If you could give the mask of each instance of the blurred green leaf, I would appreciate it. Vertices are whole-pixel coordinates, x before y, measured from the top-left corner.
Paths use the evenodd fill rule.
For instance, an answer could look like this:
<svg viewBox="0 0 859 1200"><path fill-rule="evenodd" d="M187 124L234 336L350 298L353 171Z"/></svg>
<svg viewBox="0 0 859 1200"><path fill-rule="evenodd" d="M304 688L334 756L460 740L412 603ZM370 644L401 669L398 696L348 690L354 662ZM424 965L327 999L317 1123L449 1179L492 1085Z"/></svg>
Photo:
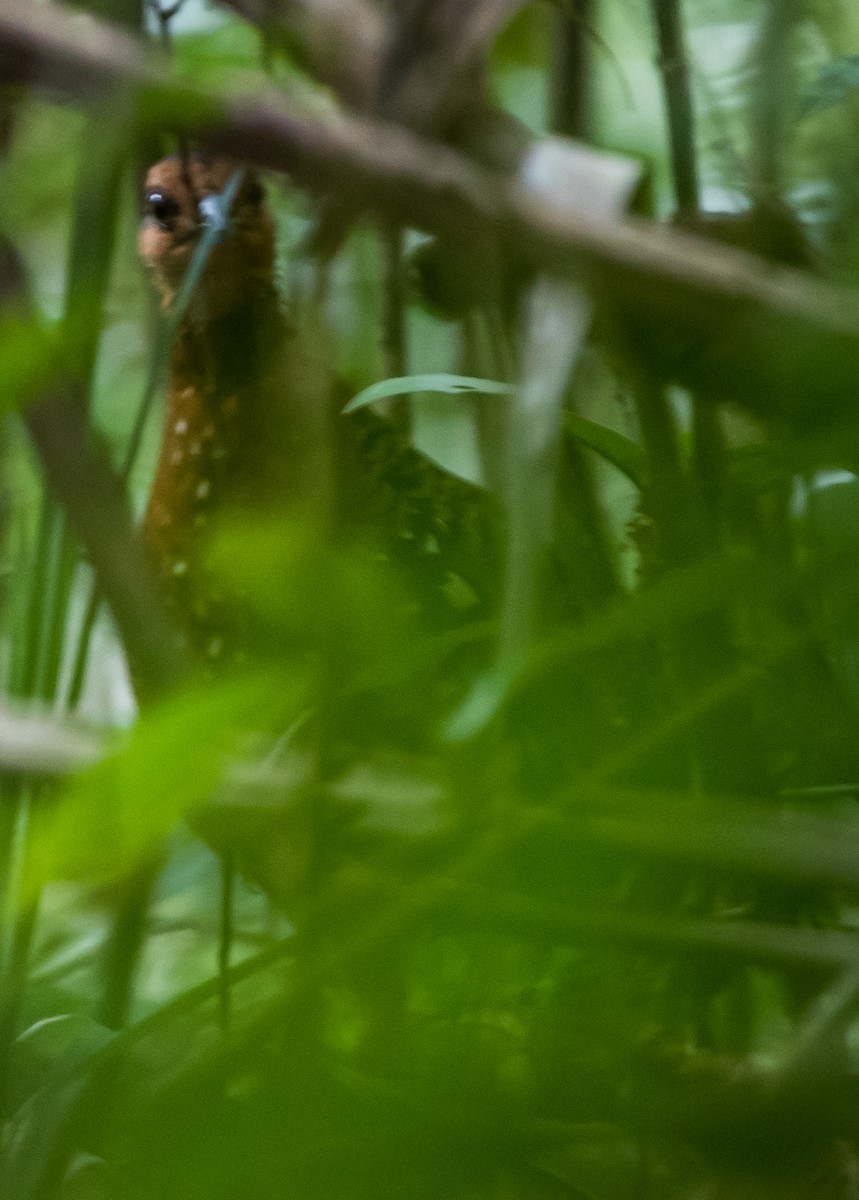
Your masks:
<svg viewBox="0 0 859 1200"><path fill-rule="evenodd" d="M413 650L412 597L371 546L328 543L323 528L290 520L247 523L234 523L219 530L211 548L211 570L260 623L259 635L266 640L267 652L304 662L310 654L318 664L327 657L336 662L342 683L358 672L369 672L378 686L387 673L399 675L400 656Z"/></svg>
<svg viewBox="0 0 859 1200"><path fill-rule="evenodd" d="M859 55L852 54L843 56L825 65L819 72L816 79L806 93L802 104L802 115L806 117L826 110L842 103L859 88Z"/></svg>
<svg viewBox="0 0 859 1200"><path fill-rule="evenodd" d="M39 1022L22 1033L18 1039L14 1052L16 1065L20 1073L18 1084L26 1088L27 1096L10 1121L8 1151L0 1163L0 1184L5 1194L29 1200L45 1194L44 1189L64 1126L85 1085L90 1065L115 1036L113 1032L86 1017L63 1014Z"/></svg>
<svg viewBox="0 0 859 1200"><path fill-rule="evenodd" d="M385 472L368 518L337 503L310 518L244 511L201 546L201 568L248 663L244 676L221 665L145 715L100 764L57 785L28 782L35 818L24 907L2 850L14 842L14 804L0 806L0 884L4 879L11 984L0 998L0 1060L9 1083L0 1158L0 1193L22 1200L215 1200L277 1192L317 1200L491 1197L769 1196L843 1191L857 1175L853 1130L857 935L857 676L856 425L850 352L745 321L729 303L691 340L667 322L645 311L671 297L622 295L646 317L618 371L612 320L600 324L575 377L577 413L566 413L565 315L526 370L531 387L512 441L498 427L521 355L529 247L499 245L499 307L443 324L405 303L405 375L358 389L383 373L385 290L375 213L357 223L341 251L324 267L304 255L308 229L333 211L269 187L281 245L276 281L310 301L297 317L319 363L358 392L348 409L411 395L411 439L449 469L497 484L518 458L518 494L507 488L503 538L529 542L520 609L524 636L499 667L500 572L480 591L463 583L490 541L463 492L435 470ZM851 120L859 57L824 58L856 42L858 19L846 4L811 9L783 64L808 81L804 122L764 97L792 137L762 142L760 78L773 64L756 9L711 0L681 7L694 82L702 206L737 213L772 192L799 214L830 272L854 282L859 232L858 160ZM669 208L666 120L654 54L651 5L525 6L487 50L479 122L451 122L462 151L495 163L495 129L484 143L484 103L517 147L528 141L493 105L545 129L564 69L562 47L581 54L588 104L581 128L595 146L637 146L652 162L656 212ZM285 52L264 63L265 28L223 12L206 29L204 0L187 0L171 31L175 84L139 96L140 119L162 150L218 127L221 104L281 87L311 111L333 112L332 96L299 74ZM14 135L2 171L3 220L33 269L37 297L52 316L60 312L72 168L88 183L80 116L13 96ZM103 315L82 321L99 353L97 427L122 445L147 376L147 340L129 186ZM0 504L0 668L19 637L13 615L47 590L31 572L36 474L23 438L5 444ZM1 407L38 395L54 377L52 334L13 319L0 328ZM135 951L134 1025L114 1039L84 1015L97 1003L108 926L113 946ZM641 389L658 397L663 439L683 447L660 508L646 452L621 434ZM164 859L138 954L124 906L127 874ZM727 258L723 286L783 288L784 304L815 289L765 266L735 276ZM629 563L624 589L592 567L604 512ZM706 446L686 398L663 391L668 375L701 390L726 444ZM94 704L101 720L123 686L117 651L93 655ZM287 15L297 42L317 11L351 29L362 0ZM81 222L80 248L99 257L111 231ZM396 37L398 5L374 6L380 36ZM122 147L130 108L98 114ZM378 481L363 451L348 468L371 491ZM432 535L410 536L419 506L433 508ZM453 575L442 545L448 536L466 550ZM75 588L60 613L69 631L79 618ZM744 422L724 401L735 393L757 416ZM340 500L338 439L328 489ZM427 47L402 45L410 69ZM352 51L330 39L326 63ZM397 512L394 535L375 509Z"/></svg>
<svg viewBox="0 0 859 1200"><path fill-rule="evenodd" d="M40 322L8 316L0 320L0 384L2 390L0 397L0 409L20 406L42 395L45 388L56 375L58 360L55 340Z"/></svg>
<svg viewBox="0 0 859 1200"><path fill-rule="evenodd" d="M567 412L565 416L566 430L569 435L594 451L617 468L641 490L647 486L649 472L646 452L639 444L612 429L584 417L574 412Z"/></svg>
<svg viewBox="0 0 859 1200"><path fill-rule="evenodd" d="M621 806L628 811L618 812L608 795L602 814L585 820L585 836L628 847L650 857L683 859L727 870L805 885L856 887L859 877L856 852L859 847L859 819L823 817L788 808L756 814L752 806L724 800L718 805L649 796L645 794L624 796Z"/></svg>
<svg viewBox="0 0 859 1200"><path fill-rule="evenodd" d="M249 728L293 721L306 697L303 678L296 673L284 675L267 669L234 679L202 682L145 714L129 737L127 745L69 784L57 805L40 815L32 845L27 891L29 897L48 879L80 879L92 882L116 879L158 851L166 836L183 816L206 803L222 774L225 758L234 749L236 737Z"/></svg>
<svg viewBox="0 0 859 1200"><path fill-rule="evenodd" d="M445 722L443 733L446 740L454 744L467 741L476 736L495 718L508 696L514 672L514 664L509 659L499 663L476 679L466 697Z"/></svg>
<svg viewBox="0 0 859 1200"><path fill-rule="evenodd" d="M258 33L248 24L236 19L227 19L216 29L200 32L181 34L173 38L171 44L172 54L176 67L190 79L203 86L207 85L222 86L228 76L245 72L258 72L260 67L260 42Z"/></svg>

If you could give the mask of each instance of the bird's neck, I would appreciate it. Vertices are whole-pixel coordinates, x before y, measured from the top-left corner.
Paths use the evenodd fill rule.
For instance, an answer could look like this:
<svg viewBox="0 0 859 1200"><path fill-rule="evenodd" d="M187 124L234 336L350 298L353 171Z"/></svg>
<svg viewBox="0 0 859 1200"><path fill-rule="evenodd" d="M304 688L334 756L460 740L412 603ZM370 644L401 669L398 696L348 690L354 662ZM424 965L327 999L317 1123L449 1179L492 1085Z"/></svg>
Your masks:
<svg viewBox="0 0 859 1200"><path fill-rule="evenodd" d="M243 390L263 375L280 333L282 320L277 293L271 283L267 286L260 285L242 297L241 302L226 312L208 319L188 317L181 324L172 351L168 404L181 403L180 396L189 385L215 404L226 394Z"/></svg>

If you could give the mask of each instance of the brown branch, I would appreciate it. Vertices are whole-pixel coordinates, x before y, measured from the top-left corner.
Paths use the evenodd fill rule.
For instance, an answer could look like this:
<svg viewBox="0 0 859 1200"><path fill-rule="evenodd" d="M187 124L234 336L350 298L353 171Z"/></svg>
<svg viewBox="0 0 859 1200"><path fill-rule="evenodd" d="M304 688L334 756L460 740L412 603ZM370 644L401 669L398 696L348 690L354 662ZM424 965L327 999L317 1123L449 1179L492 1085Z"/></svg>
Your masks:
<svg viewBox="0 0 859 1200"><path fill-rule="evenodd" d="M763 408L816 419L847 403L859 348L859 294L828 286L796 271L774 268L751 255L641 222L596 220L572 206L536 199L515 184L504 183L450 149L425 142L395 126L340 114L329 118L307 113L278 93L251 100L226 98L196 89L176 77L136 40L94 20L84 21L53 5L26 6L6 0L0 7L0 64L8 81L50 87L71 101L122 85L138 89L144 108L164 125L193 129L213 147L287 174L315 195L345 195L402 223L442 233L455 228L467 242L486 249L484 264L501 250L540 270L583 278L605 299L642 318L641 338L667 359L678 376L704 375L688 382L760 406L759 394L765 391ZM679 332L707 340L692 362L686 343L674 347Z"/></svg>
<svg viewBox="0 0 859 1200"><path fill-rule="evenodd" d="M480 64L495 33L523 6L524 0L412 0L384 16L379 6L367 0L220 0L221 4L263 31L274 43L288 51L322 83L332 88L346 105L362 113L378 113L413 130L434 134L452 118L471 146L476 139L471 127L475 119L490 132L489 162L497 146L497 128L507 127L506 142L517 144L513 131L519 125L510 115L484 101ZM512 165L507 159L497 165Z"/></svg>
<svg viewBox="0 0 859 1200"><path fill-rule="evenodd" d="M270 43L292 54L321 82L333 88L345 105L362 114L378 116L456 146L490 169L515 174L533 137L516 119L489 101L482 68L486 49L497 29L521 6L522 0L411 0L384 14L371 0L222 0L224 4L261 29ZM310 245L325 258L335 253L360 211L342 197L324 207Z"/></svg>
<svg viewBox="0 0 859 1200"><path fill-rule="evenodd" d="M332 88L345 104L360 111L370 111L375 101L380 66L386 39L386 25L381 9L367 0L220 0L221 4L260 29L279 47L287 51L319 81Z"/></svg>
<svg viewBox="0 0 859 1200"><path fill-rule="evenodd" d="M50 488L87 553L95 571L99 587L112 612L127 651L135 679L144 693L156 693L180 678L184 660L180 638L167 615L162 598L131 519L121 481L93 441L82 408L71 399L68 391L60 388L26 408L25 421L42 464Z"/></svg>
<svg viewBox="0 0 859 1200"><path fill-rule="evenodd" d="M121 480L95 441L72 382L63 380L58 369L54 383L45 385L25 410L24 418L43 468L47 483L88 555L122 637L137 684L144 695L156 693L177 680L188 663L182 642L166 611L161 594L132 521ZM0 237L0 305L7 311L32 315L27 277L17 252L6 239Z"/></svg>
<svg viewBox="0 0 859 1200"><path fill-rule="evenodd" d="M435 134L452 120L459 121L478 104L484 90L483 69L487 48L498 31L523 5L524 0L409 0L397 7L395 21L380 64L378 105L380 114L426 134Z"/></svg>

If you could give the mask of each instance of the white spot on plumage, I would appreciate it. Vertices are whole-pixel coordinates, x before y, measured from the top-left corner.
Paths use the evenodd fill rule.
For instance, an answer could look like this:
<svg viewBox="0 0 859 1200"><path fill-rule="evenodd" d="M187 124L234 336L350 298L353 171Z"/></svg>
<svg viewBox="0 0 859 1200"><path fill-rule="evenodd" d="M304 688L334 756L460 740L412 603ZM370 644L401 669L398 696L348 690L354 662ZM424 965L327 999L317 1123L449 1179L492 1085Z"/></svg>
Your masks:
<svg viewBox="0 0 859 1200"><path fill-rule="evenodd" d="M176 433L180 435L185 434L188 429L188 422L184 419L178 419L174 427Z"/></svg>

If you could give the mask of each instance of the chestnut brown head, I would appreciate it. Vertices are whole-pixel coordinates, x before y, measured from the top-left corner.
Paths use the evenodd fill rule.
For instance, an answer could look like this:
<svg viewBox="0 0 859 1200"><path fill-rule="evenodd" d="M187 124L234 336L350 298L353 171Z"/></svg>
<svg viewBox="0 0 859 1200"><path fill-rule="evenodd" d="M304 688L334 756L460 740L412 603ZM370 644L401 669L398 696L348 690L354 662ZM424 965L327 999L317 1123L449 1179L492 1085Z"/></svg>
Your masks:
<svg viewBox="0 0 859 1200"><path fill-rule="evenodd" d="M185 275L212 209L207 199L223 191L238 165L233 159L195 155L169 157L153 165L145 178L144 213L139 236L139 252L152 274L165 305L170 304ZM275 224L264 202L263 189L255 173L246 167L223 234L212 250L188 314L191 320L204 321L223 315L244 303L260 286L271 286L274 267Z"/></svg>

